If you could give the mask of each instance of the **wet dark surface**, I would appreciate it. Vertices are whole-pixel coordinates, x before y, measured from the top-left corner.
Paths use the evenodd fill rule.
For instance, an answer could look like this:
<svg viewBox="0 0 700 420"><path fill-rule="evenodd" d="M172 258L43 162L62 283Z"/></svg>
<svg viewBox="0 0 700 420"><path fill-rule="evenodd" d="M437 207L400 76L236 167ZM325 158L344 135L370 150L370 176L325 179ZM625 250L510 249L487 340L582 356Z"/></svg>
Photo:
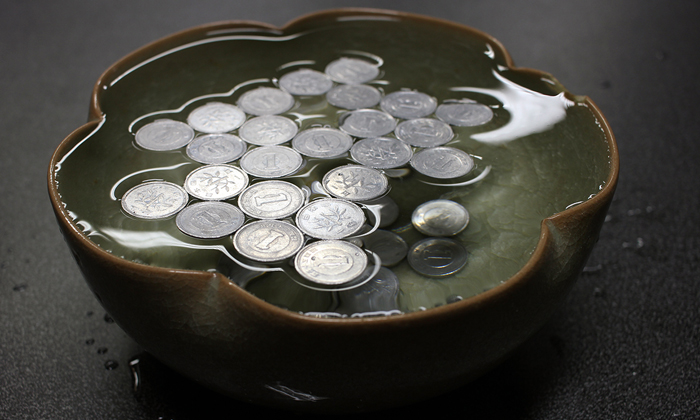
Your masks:
<svg viewBox="0 0 700 420"><path fill-rule="evenodd" d="M279 25L306 12L339 6L370 6L405 10L453 20L492 34L506 46L517 64L553 73L572 93L589 95L607 116L619 143L622 166L619 187L598 243L583 274L565 302L548 324L502 365L475 382L431 400L391 411L404 416L473 416L477 418L552 419L700 418L700 281L700 232L698 212L700 106L698 102L700 57L697 52L699 7L687 2L551 2L349 1L167 2L5 2L0 15L0 112L3 152L0 156L0 395L0 418L193 419L211 417L222 411L232 418L257 413L285 414L223 398L178 375L147 354L112 322L89 290L59 232L47 197L45 176L50 155L64 137L85 122L92 86L103 70L125 54L153 40L194 25L226 19L251 19ZM390 412L372 414L381 419Z"/></svg>

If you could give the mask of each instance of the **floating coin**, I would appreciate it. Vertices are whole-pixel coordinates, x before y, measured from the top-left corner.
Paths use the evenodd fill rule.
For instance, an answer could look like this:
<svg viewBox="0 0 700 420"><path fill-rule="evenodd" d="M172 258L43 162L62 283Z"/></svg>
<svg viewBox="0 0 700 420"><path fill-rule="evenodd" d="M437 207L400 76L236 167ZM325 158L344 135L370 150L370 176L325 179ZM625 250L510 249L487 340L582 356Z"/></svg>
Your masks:
<svg viewBox="0 0 700 420"><path fill-rule="evenodd" d="M220 238L231 234L237 230L243 225L245 218L243 214L238 208L231 204L217 201L205 201L190 205L182 210L176 217L176 225L183 233L197 238L210 239Z"/></svg>
<svg viewBox="0 0 700 420"><path fill-rule="evenodd" d="M395 134L397 138L413 146L426 148L440 146L448 142L453 138L454 134L449 124L439 120L430 118L416 118L399 123L395 130Z"/></svg>
<svg viewBox="0 0 700 420"><path fill-rule="evenodd" d="M367 255L358 247L348 242L339 240L321 240L306 246L295 257L295 267L298 273L312 282L325 285L340 285L352 281L362 274L368 263Z"/></svg>
<svg viewBox="0 0 700 420"><path fill-rule="evenodd" d="M303 166L303 159L301 155L289 147L279 146L261 146L253 149L249 151L241 158L240 163L242 169L249 174L255 176L262 178L280 178L297 172Z"/></svg>
<svg viewBox="0 0 700 420"><path fill-rule="evenodd" d="M127 191L122 198L121 205L125 212L135 217L145 219L157 219L166 218L175 214L184 208L188 201L189 197L186 191L182 187L169 182L160 181L156 182L150 182L138 185Z"/></svg>
<svg viewBox="0 0 700 420"><path fill-rule="evenodd" d="M331 170L322 178L322 184L325 190L335 197L341 198L352 201L365 201L374 199L383 195L388 190L388 180L382 173L374 169L358 165L345 165Z"/></svg>
<svg viewBox="0 0 700 420"><path fill-rule="evenodd" d="M442 104L437 108L436 115L438 118L451 125L468 127L481 125L490 121L493 117L493 112L490 107L479 103L473 103L458 103Z"/></svg>
<svg viewBox="0 0 700 420"><path fill-rule="evenodd" d="M194 170L186 177L184 185L185 189L193 196L202 200L225 200L234 197L244 190L248 184L249 179L246 173L237 167L221 164L203 166Z"/></svg>
<svg viewBox="0 0 700 420"><path fill-rule="evenodd" d="M306 69L301 69L293 72L288 73L281 77L279 81L280 87L293 95L304 96L310 96L321 95L329 91L333 86L333 82L328 75L314 70Z"/></svg>
<svg viewBox="0 0 700 420"><path fill-rule="evenodd" d="M265 115L248 120L238 131L242 139L251 144L263 146L268 145L277 145L289 141L297 134L298 128L296 124L288 118L276 115Z"/></svg>
<svg viewBox="0 0 700 420"><path fill-rule="evenodd" d="M209 134L195 138L187 147L186 150L187 155L195 161L207 164L218 164L231 162L241 157L246 152L246 144L237 136L230 134Z"/></svg>
<svg viewBox="0 0 700 420"><path fill-rule="evenodd" d="M242 255L253 260L263 262L269 262L280 261L291 257L299 251L303 245L304 237L302 232L294 226L286 222L275 220L263 220L249 223L238 230L235 235L233 240L233 244L236 250Z"/></svg>
<svg viewBox="0 0 700 420"><path fill-rule="evenodd" d="M413 155L411 147L405 143L393 138L388 138L381 137L377 138L369 138L358 141L352 147L350 151L351 157L360 164L374 168L384 169L400 167L408 163Z"/></svg>
<svg viewBox="0 0 700 420"><path fill-rule="evenodd" d="M358 287L338 292L340 305L337 311L341 313L350 314L373 312L384 312L398 309L399 280L395 273L386 267L381 267L375 276L366 283Z"/></svg>
<svg viewBox="0 0 700 420"><path fill-rule="evenodd" d="M364 247L369 250L376 253L380 257L382 265L388 267L396 265L405 258L408 250L408 246L404 240L398 235L390 231L379 229L364 238L363 236Z"/></svg>
<svg viewBox="0 0 700 420"><path fill-rule="evenodd" d="M433 113L437 106L437 100L427 94L415 91L398 91L387 95L381 101L380 105L383 110L395 117L405 119L419 118L424 117Z"/></svg>
<svg viewBox="0 0 700 420"><path fill-rule="evenodd" d="M280 219L291 215L301 208L304 203L305 197L301 189L289 182L277 180L260 182L252 185L242 192L238 199L238 204L242 211L252 217L262 219Z"/></svg>
<svg viewBox="0 0 700 420"><path fill-rule="evenodd" d="M349 112L342 116L340 122L340 129L351 135L364 138L371 137L380 137L393 131L396 126L396 120L388 114L377 110L367 109L362 109Z"/></svg>
<svg viewBox="0 0 700 420"><path fill-rule="evenodd" d="M283 113L291 109L294 104L294 98L288 93L280 89L267 87L260 87L242 94L237 103L246 113L259 116L264 115L271 115Z"/></svg>
<svg viewBox="0 0 700 420"><path fill-rule="evenodd" d="M381 228L388 227L396 221L399 215L399 208L396 202L388 195L377 199L363 202L363 204L370 206L379 206L379 218L380 218L378 226ZM370 212L368 215L368 221L370 225L374 226L376 222L374 213Z"/></svg>
<svg viewBox="0 0 700 420"><path fill-rule="evenodd" d="M351 147L353 143L352 137L345 133L339 130L331 128L312 128L301 132L292 140L292 147L298 152L306 156L318 158L330 158L338 156L348 151Z"/></svg>
<svg viewBox="0 0 700 420"><path fill-rule="evenodd" d="M474 168L474 162L470 155L462 150L450 147L436 147L423 150L415 154L411 160L411 166L419 172L430 177L444 179L456 178L467 174Z"/></svg>
<svg viewBox="0 0 700 420"><path fill-rule="evenodd" d="M194 132L192 128L186 124L177 121L166 119L160 119L146 125L139 129L135 135L135 140L138 145L148 150L161 151L173 150L186 146L194 137Z"/></svg>
<svg viewBox="0 0 700 420"><path fill-rule="evenodd" d="M296 224L298 228L308 235L320 239L341 239L356 233L361 229L365 221L364 213L360 207L353 203L345 200L328 198L312 201L301 209L297 214L296 219Z"/></svg>
<svg viewBox="0 0 700 420"><path fill-rule="evenodd" d="M244 122L246 117L244 112L234 105L217 102L212 102L197 108L190 113L187 119L188 124L196 130L205 133L223 133L231 131L239 127Z"/></svg>
<svg viewBox="0 0 700 420"><path fill-rule="evenodd" d="M439 199L426 202L418 206L414 211L412 215L412 223L415 228L422 233L429 236L453 236L465 229L469 222L469 212L460 204L450 200Z"/></svg>
<svg viewBox="0 0 700 420"><path fill-rule="evenodd" d="M360 59L350 58L341 58L328 64L324 72L337 82L348 84L359 84L367 82L377 77L379 73L379 69L376 65Z"/></svg>
<svg viewBox="0 0 700 420"><path fill-rule="evenodd" d="M326 95L328 103L336 107L353 110L364 108L370 108L378 104L381 99L381 93L376 88L366 85L356 84L350 85L340 85L329 91Z"/></svg>
<svg viewBox="0 0 700 420"><path fill-rule="evenodd" d="M458 242L451 239L443 238L426 238L414 244L408 254L407 258L410 266L419 273L427 276L436 277L446 276L454 273L463 268L467 261L467 253L463 246Z"/></svg>

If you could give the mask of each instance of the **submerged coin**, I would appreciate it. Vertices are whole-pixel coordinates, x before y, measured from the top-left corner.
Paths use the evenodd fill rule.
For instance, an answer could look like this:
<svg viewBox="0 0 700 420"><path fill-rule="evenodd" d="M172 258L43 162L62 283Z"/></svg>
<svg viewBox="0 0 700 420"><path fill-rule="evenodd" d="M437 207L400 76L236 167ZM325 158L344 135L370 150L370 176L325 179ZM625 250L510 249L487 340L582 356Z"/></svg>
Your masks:
<svg viewBox="0 0 700 420"><path fill-rule="evenodd" d="M306 156L318 158L330 158L338 156L346 152L352 147L353 141L352 137L345 133L339 130L331 128L312 128L301 132L292 140L292 147L298 152Z"/></svg>
<svg viewBox="0 0 700 420"><path fill-rule="evenodd" d="M415 91L398 91L389 94L382 99L380 105L383 110L395 117L405 119L419 118L424 117L433 113L437 106L437 100L427 94Z"/></svg>
<svg viewBox="0 0 700 420"><path fill-rule="evenodd" d="M237 103L246 113L259 116L264 115L271 115L283 113L291 109L294 104L294 98L287 92L280 89L267 87L260 87L242 94Z"/></svg>
<svg viewBox="0 0 700 420"><path fill-rule="evenodd" d="M374 199L383 195L388 189L388 179L380 172L374 169L358 165L345 165L331 170L323 177L322 182L324 189L334 197L341 198L352 201L365 201Z"/></svg>
<svg viewBox="0 0 700 420"><path fill-rule="evenodd" d="M371 137L380 137L393 131L396 126L396 120L389 114L377 110L369 109L362 109L349 112L342 116L340 120L340 129L351 135L364 138Z"/></svg>
<svg viewBox="0 0 700 420"><path fill-rule="evenodd" d="M145 125L136 132L135 136L135 140L138 145L146 149L156 151L161 151L174 150L186 146L194 137L194 130L186 124L177 121L166 119L161 119Z"/></svg>
<svg viewBox="0 0 700 420"><path fill-rule="evenodd" d="M261 146L253 149L249 151L241 158L240 163L242 169L249 174L255 176L262 178L279 178L296 173L303 166L303 159L301 155L289 147L279 146Z"/></svg>
<svg viewBox="0 0 700 420"><path fill-rule="evenodd" d="M234 105L217 102L211 102L197 108L190 113L187 119L188 124L196 130L205 133L223 133L231 131L237 128L244 122L246 117L244 112Z"/></svg>
<svg viewBox="0 0 700 420"><path fill-rule="evenodd" d="M409 252L407 257L409 265L417 272L424 275L434 277L440 277L449 275L455 273L464 267L467 261L467 252L463 246L458 242L454 240L445 238L426 238L415 243Z"/></svg>
<svg viewBox="0 0 700 420"><path fill-rule="evenodd" d="M350 151L351 157L359 163L369 167L382 169L395 168L402 166L408 163L413 155L411 147L405 143L393 138L377 137L379 138L369 138L358 141L352 147Z"/></svg>
<svg viewBox="0 0 700 420"><path fill-rule="evenodd" d="M348 84L359 84L367 82L377 77L379 73L379 67L364 60L353 58L347 58L343 57L330 63L326 66L325 73L336 82Z"/></svg>
<svg viewBox="0 0 700 420"><path fill-rule="evenodd" d="M326 97L328 103L336 107L353 110L364 108L370 108L378 104L381 99L381 93L375 88L367 85L359 84L349 84L347 85L340 85L327 92Z"/></svg>
<svg viewBox="0 0 700 420"><path fill-rule="evenodd" d="M233 244L236 250L242 255L253 260L263 262L269 262L280 261L291 257L299 251L303 245L304 237L301 231L289 223L276 220L264 220L248 223L237 231L233 239Z"/></svg>
<svg viewBox="0 0 700 420"><path fill-rule="evenodd" d="M276 115L263 115L265 116L256 117L249 120L240 128L238 132L242 139L251 144L260 146L271 145L277 145L289 141L297 134L298 128L296 124L288 118Z"/></svg>
<svg viewBox="0 0 700 420"><path fill-rule="evenodd" d="M436 115L438 118L451 125L468 127L481 125L490 121L493 117L493 112L490 107L479 103L470 103L456 103L442 104L437 108Z"/></svg>
<svg viewBox="0 0 700 420"><path fill-rule="evenodd" d="M362 274L368 263L367 255L357 246L345 241L337 240L321 240L306 246L297 254L294 261L297 272L310 281L325 285L339 285L350 282Z"/></svg>
<svg viewBox="0 0 700 420"><path fill-rule="evenodd" d="M186 177L184 186L188 193L197 198L204 200L225 200L234 197L244 190L248 184L249 179L246 173L237 167L221 164L203 166L194 170Z"/></svg>
<svg viewBox="0 0 700 420"><path fill-rule="evenodd" d="M390 267L398 264L406 257L408 249L407 243L398 235L390 231L379 229L371 234L363 238L364 246L366 249L376 253L381 260L382 266Z"/></svg>
<svg viewBox="0 0 700 420"><path fill-rule="evenodd" d="M328 198L312 201L297 212L296 223L297 227L309 236L320 239L341 239L354 234L360 230L365 221L364 213L360 207L353 203L345 200Z"/></svg>
<svg viewBox="0 0 700 420"><path fill-rule="evenodd" d="M122 207L125 212L135 217L145 219L157 219L166 218L175 214L184 208L188 201L189 197L186 191L182 187L169 182L159 181L157 182L150 182L138 185L128 190L123 196L121 200Z"/></svg>
<svg viewBox="0 0 700 420"><path fill-rule="evenodd" d="M293 95L304 96L310 96L321 95L329 91L333 86L333 82L328 75L314 70L306 69L301 69L296 71L286 74L280 78L279 83L280 87Z"/></svg>
<svg viewBox="0 0 700 420"><path fill-rule="evenodd" d="M449 124L439 120L430 118L416 118L399 123L395 130L395 134L397 138L413 146L426 148L440 146L448 142L453 138L454 134Z"/></svg>
<svg viewBox="0 0 700 420"><path fill-rule="evenodd" d="M456 178L468 174L474 167L474 162L470 155L462 150L450 147L436 147L423 150L415 154L410 162L412 167L421 173L430 177L444 179Z"/></svg>
<svg viewBox="0 0 700 420"><path fill-rule="evenodd" d="M208 239L220 238L231 234L237 230L243 225L245 218L244 214L235 206L228 203L216 201L206 201L193 204L183 209L176 217L176 225L183 233L197 238Z"/></svg>
<svg viewBox="0 0 700 420"><path fill-rule="evenodd" d="M412 215L412 223L415 228L422 233L429 236L452 236L457 234L466 228L470 220L468 211L460 204L450 200L439 199L426 202L418 206L414 211Z"/></svg>
<svg viewBox="0 0 700 420"><path fill-rule="evenodd" d="M301 189L289 182L276 180L260 182L252 185L242 192L238 199L238 204L243 212L252 217L260 219L279 219L290 216L302 207L305 197Z"/></svg>
<svg viewBox="0 0 700 420"><path fill-rule="evenodd" d="M363 202L361 203L369 206L371 210L375 206L379 206L379 222L378 226L381 228L388 227L396 221L399 215L399 208L397 203L388 195L377 199ZM371 226L375 225L376 221L374 213L370 212L368 215L368 221Z"/></svg>
<svg viewBox="0 0 700 420"><path fill-rule="evenodd" d="M246 152L246 144L237 136L230 134L208 134L194 139L186 148L186 152L189 157L198 162L208 164L218 164L231 162L241 157Z"/></svg>
<svg viewBox="0 0 700 420"><path fill-rule="evenodd" d="M337 311L341 313L350 314L359 314L371 312L385 312L398 310L399 280L395 273L386 267L381 267L375 276L365 284L348 290L338 291L340 305Z"/></svg>

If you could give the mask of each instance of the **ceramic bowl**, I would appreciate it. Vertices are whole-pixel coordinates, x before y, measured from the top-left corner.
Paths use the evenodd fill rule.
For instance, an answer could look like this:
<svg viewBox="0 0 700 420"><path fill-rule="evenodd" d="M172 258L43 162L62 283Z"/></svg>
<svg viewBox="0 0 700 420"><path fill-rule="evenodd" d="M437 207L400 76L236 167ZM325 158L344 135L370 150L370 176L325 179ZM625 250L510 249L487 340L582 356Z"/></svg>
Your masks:
<svg viewBox="0 0 700 420"><path fill-rule="evenodd" d="M500 362L544 324L573 285L597 239L616 186L618 174L618 154L613 135L601 112L588 98L571 95L550 75L533 70L516 68L500 43L484 33L455 23L399 12L359 9L345 9L317 13L297 19L281 28L258 23L232 21L202 26L169 36L135 51L109 68L99 79L93 91L88 123L74 131L59 145L51 160L48 184L51 201L62 232L86 280L98 300L124 331L144 348L171 368L214 390L244 401L294 410L324 412L366 411L404 404L437 395L476 378ZM574 126L562 141L583 136L589 150L603 151L584 156L588 167L597 168L592 180L601 186L594 195L543 219L537 244L524 266L502 284L458 302L420 311L385 317L332 319L309 317L269 304L245 291L218 272L163 268L122 259L94 243L91 229L71 210L70 191L97 188L103 183L102 163L86 159L72 176L62 167L79 146L114 125L126 128L135 117L156 109L176 109L195 96L219 91L213 80L224 74L246 81L255 77L258 61L273 68L282 54L308 61L314 54L304 48L343 50L336 43L341 41L354 49L379 46L396 49L398 58L410 55L415 65L409 70L428 86L442 77L460 77L459 73L435 71L430 67L438 64L419 59L424 52L452 43L465 49L441 60L469 72L473 45L483 45L477 53L489 57L494 74L507 75L508 80L587 109L591 119ZM330 30L311 44L299 41L306 35ZM372 34L357 30L351 25L371 25ZM341 37L332 35L350 25ZM199 71L212 72L203 80ZM168 98L158 99L158 91Z"/></svg>

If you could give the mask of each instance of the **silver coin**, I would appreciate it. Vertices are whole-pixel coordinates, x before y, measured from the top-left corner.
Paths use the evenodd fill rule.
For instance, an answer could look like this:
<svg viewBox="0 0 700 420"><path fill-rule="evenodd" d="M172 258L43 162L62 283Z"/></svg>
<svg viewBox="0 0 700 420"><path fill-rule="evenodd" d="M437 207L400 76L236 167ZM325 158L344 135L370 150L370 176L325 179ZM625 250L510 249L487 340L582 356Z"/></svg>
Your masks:
<svg viewBox="0 0 700 420"><path fill-rule="evenodd" d="M361 59L349 58L344 57L329 63L325 69L325 73L332 79L337 82L347 84L359 84L367 82L377 77L379 73L379 69L376 65Z"/></svg>
<svg viewBox="0 0 700 420"><path fill-rule="evenodd" d="M303 159L301 155L289 147L279 146L261 146L253 149L249 151L241 158L240 163L242 169L249 174L261 178L278 178L290 175L295 173L303 166Z"/></svg>
<svg viewBox="0 0 700 420"><path fill-rule="evenodd" d="M301 209L296 216L296 224L298 228L308 235L320 239L341 239L352 235L358 232L362 227L365 221L365 217L364 213L360 207L353 203L345 200L329 198L312 201Z"/></svg>
<svg viewBox="0 0 700 420"><path fill-rule="evenodd" d="M490 107L479 103L473 103L455 103L443 104L438 107L436 112L436 116L443 121L451 125L469 127L481 125L490 121L493 117L493 112Z"/></svg>
<svg viewBox="0 0 700 420"><path fill-rule="evenodd" d="M304 96L310 96L321 95L329 91L333 86L333 82L328 75L314 70L306 69L301 69L296 71L286 74L280 78L279 83L280 87L293 95Z"/></svg>
<svg viewBox="0 0 700 420"><path fill-rule="evenodd" d="M414 211L412 215L412 223L415 228L422 233L429 236L452 236L457 234L464 230L468 224L470 219L468 211L460 204L450 200L439 199L426 202L418 206Z"/></svg>
<svg viewBox="0 0 700 420"><path fill-rule="evenodd" d="M228 236L240 228L244 224L245 217L239 209L233 205L228 203L215 201L205 201L193 204L183 209L176 217L176 225L183 233L197 238L212 239Z"/></svg>
<svg viewBox="0 0 700 420"><path fill-rule="evenodd" d="M422 150L414 155L410 162L412 167L419 172L430 177L444 179L456 178L468 174L474 167L474 162L470 155L462 150L450 147L435 147Z"/></svg>
<svg viewBox="0 0 700 420"><path fill-rule="evenodd" d="M161 151L174 150L186 146L194 137L194 130L186 124L177 121L166 119L161 119L145 125L136 132L135 136L135 140L138 145L148 150Z"/></svg>
<svg viewBox="0 0 700 420"><path fill-rule="evenodd" d="M276 115L263 115L265 116L256 117L249 120L241 126L238 132L242 139L248 143L261 146L272 145L277 145L289 141L297 134L298 128L296 124L288 118Z"/></svg>
<svg viewBox="0 0 700 420"><path fill-rule="evenodd" d="M186 148L186 152L189 157L198 162L208 164L216 164L232 162L241 157L246 152L246 144L237 136L230 134L208 134L194 139Z"/></svg>
<svg viewBox="0 0 700 420"><path fill-rule="evenodd" d="M301 132L292 140L292 147L298 152L306 156L318 158L330 158L338 156L345 153L352 147L353 141L352 137L345 133L339 130L331 128L312 128Z"/></svg>
<svg viewBox="0 0 700 420"><path fill-rule="evenodd" d="M381 267L375 276L366 283L358 287L338 292L340 304L337 311L341 313L354 314L373 312L384 312L398 309L399 280L395 273L386 267Z"/></svg>
<svg viewBox="0 0 700 420"><path fill-rule="evenodd" d="M185 207L188 201L189 197L186 191L181 187L173 183L161 181L151 182L138 185L132 188L125 193L121 200L122 207L125 212L135 217L145 219L160 219L169 217L177 213Z"/></svg>
<svg viewBox="0 0 700 420"><path fill-rule="evenodd" d="M371 206L379 206L379 222L378 226L381 228L387 227L394 223L398 219L399 213L399 208L397 203L388 195L377 199L363 202L361 203ZM374 213L370 212L368 215L368 221L370 225L374 226L376 222Z"/></svg>
<svg viewBox="0 0 700 420"><path fill-rule="evenodd" d="M263 262L268 262L281 261L291 257L295 254L302 248L304 241L304 235L299 229L289 223L276 220L262 220L249 223L245 225L237 231L233 239L233 244L236 250L242 255L253 260Z"/></svg>
<svg viewBox="0 0 700 420"><path fill-rule="evenodd" d="M204 200L225 200L234 197L244 190L247 186L249 181L247 174L239 168L233 166L221 164L207 165L196 169L189 173L185 180L184 186L188 193L197 198Z"/></svg>
<svg viewBox="0 0 700 420"><path fill-rule="evenodd" d="M350 84L346 85L340 85L327 92L326 97L328 103L336 107L353 110L364 108L369 108L373 107L379 103L381 99L381 93L375 88L367 85L359 84Z"/></svg>
<svg viewBox="0 0 700 420"><path fill-rule="evenodd" d="M383 195L388 189L388 179L378 170L358 165L345 165L331 170L323 177L322 184L325 190L334 197L341 198L352 201L365 201L374 199Z"/></svg>
<svg viewBox="0 0 700 420"><path fill-rule="evenodd" d="M339 285L350 282L362 274L368 263L368 257L362 249L348 242L340 240L321 240L306 246L297 254L294 261L297 272L310 281L325 285Z"/></svg>
<svg viewBox="0 0 700 420"><path fill-rule="evenodd" d="M289 93L277 88L264 87L260 87L242 94L237 103L246 113L259 116L264 115L271 115L280 114L291 109L295 102L293 97Z"/></svg>
<svg viewBox="0 0 700 420"><path fill-rule="evenodd" d="M364 246L366 249L376 253L380 257L382 266L390 267L398 264L405 258L408 250L408 245L400 236L390 231L379 229L371 234L363 238Z"/></svg>
<svg viewBox="0 0 700 420"><path fill-rule="evenodd" d="M426 238L414 244L408 254L407 260L410 266L419 273L427 276L436 277L446 276L455 273L464 267L468 257L467 252L463 246L458 242L451 239L443 238Z"/></svg>
<svg viewBox="0 0 700 420"><path fill-rule="evenodd" d="M377 110L367 109L361 109L345 113L340 120L340 129L351 135L362 138L373 137L380 137L393 131L396 126L396 120L388 114Z"/></svg>
<svg viewBox="0 0 700 420"><path fill-rule="evenodd" d="M384 169L401 167L408 163L413 155L411 147L405 143L393 138L377 137L379 138L369 138L358 141L352 147L350 151L351 157L360 164L373 168Z"/></svg>
<svg viewBox="0 0 700 420"><path fill-rule="evenodd" d="M188 124L196 130L205 133L223 133L231 131L239 127L244 122L246 117L244 112L234 105L217 102L211 102L197 108L190 113L187 119Z"/></svg>
<svg viewBox="0 0 700 420"><path fill-rule="evenodd" d="M437 100L427 94L415 91L396 91L385 96L381 101L380 105L383 110L395 117L405 119L419 118L424 117L433 113L437 106Z"/></svg>
<svg viewBox="0 0 700 420"><path fill-rule="evenodd" d="M253 218L264 219L279 219L287 217L295 213L301 208L304 203L305 197L301 189L289 182L273 180L261 182L252 185L242 192L238 199L238 204L242 211Z"/></svg>
<svg viewBox="0 0 700 420"><path fill-rule="evenodd" d="M440 146L448 142L453 138L454 134L449 124L439 120L430 118L416 118L399 123L395 130L395 134L397 138L413 146L426 148Z"/></svg>

